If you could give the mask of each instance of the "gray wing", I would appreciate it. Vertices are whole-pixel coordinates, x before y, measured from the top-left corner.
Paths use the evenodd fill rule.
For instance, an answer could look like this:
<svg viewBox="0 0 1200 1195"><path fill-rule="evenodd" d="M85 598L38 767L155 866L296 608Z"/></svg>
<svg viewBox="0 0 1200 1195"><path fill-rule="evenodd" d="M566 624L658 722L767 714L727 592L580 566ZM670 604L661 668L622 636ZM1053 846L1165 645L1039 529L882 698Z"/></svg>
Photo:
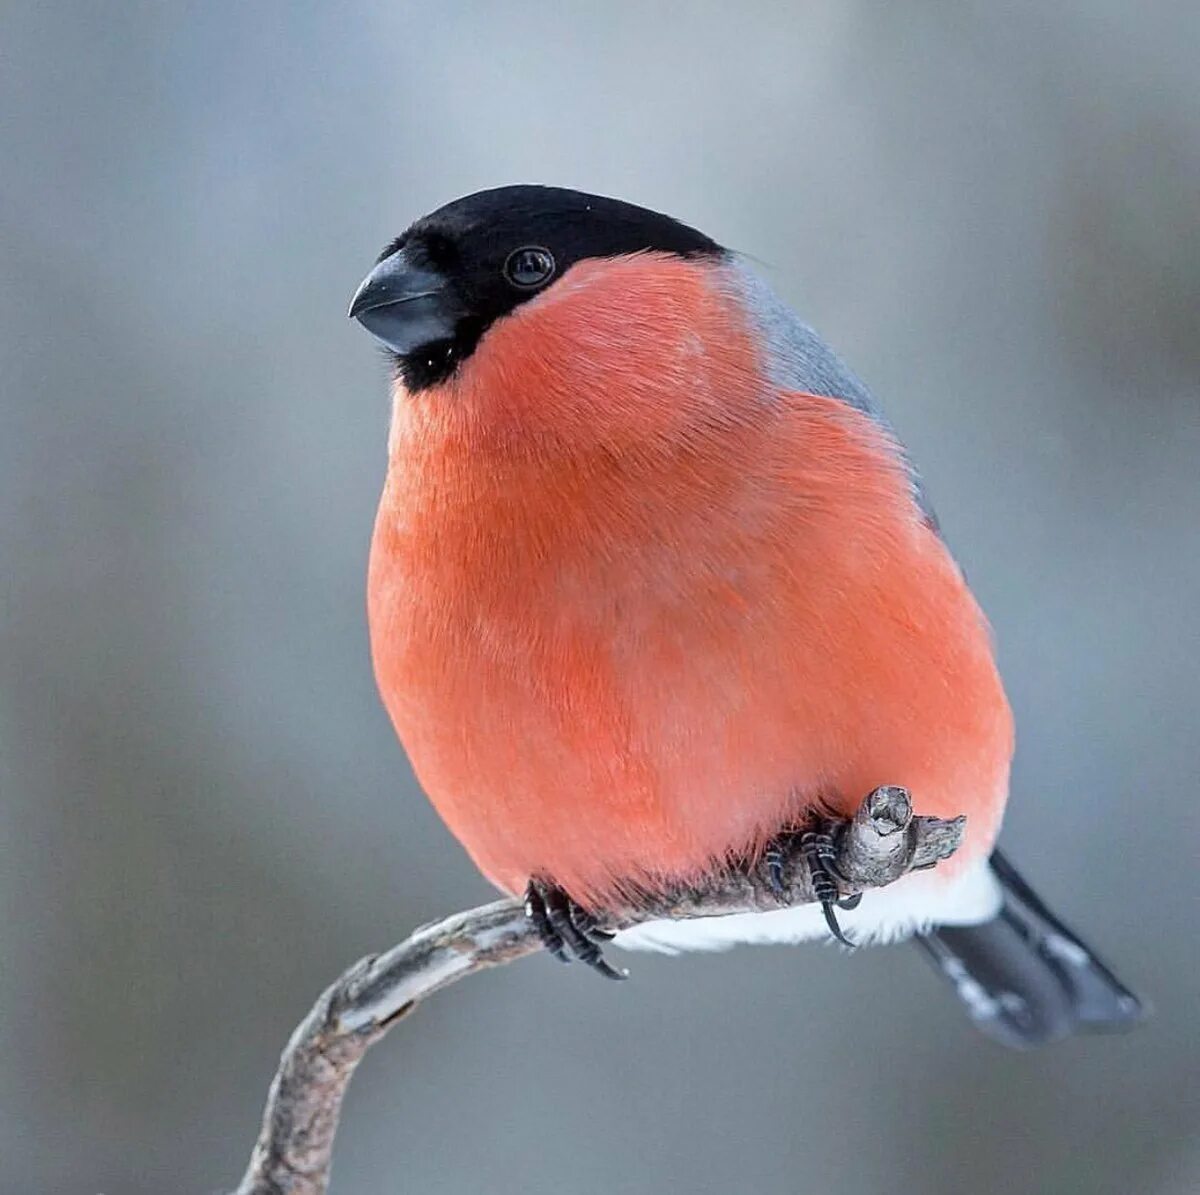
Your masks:
<svg viewBox="0 0 1200 1195"><path fill-rule="evenodd" d="M771 381L783 388L839 399L872 418L888 431L903 453L915 501L933 528L937 529L938 523L919 474L875 397L813 329L801 321L774 292L768 284L739 259L733 258L729 267L732 285L751 316L766 348Z"/></svg>

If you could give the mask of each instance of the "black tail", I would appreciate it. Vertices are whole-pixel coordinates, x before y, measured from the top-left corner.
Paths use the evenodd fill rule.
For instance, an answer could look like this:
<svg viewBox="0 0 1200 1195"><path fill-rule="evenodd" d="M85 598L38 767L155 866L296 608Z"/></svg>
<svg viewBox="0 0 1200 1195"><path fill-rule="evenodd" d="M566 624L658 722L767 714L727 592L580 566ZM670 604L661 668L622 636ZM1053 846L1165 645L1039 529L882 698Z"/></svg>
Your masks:
<svg viewBox="0 0 1200 1195"><path fill-rule="evenodd" d="M1120 1031L1134 1026L1144 1015L1142 1004L1067 926L1055 917L998 850L991 857L991 865L1004 890L1004 903L998 915L988 923L972 926L939 928L914 938L953 987L977 1026L990 1037L1012 1048L1027 1049L1078 1033Z"/></svg>

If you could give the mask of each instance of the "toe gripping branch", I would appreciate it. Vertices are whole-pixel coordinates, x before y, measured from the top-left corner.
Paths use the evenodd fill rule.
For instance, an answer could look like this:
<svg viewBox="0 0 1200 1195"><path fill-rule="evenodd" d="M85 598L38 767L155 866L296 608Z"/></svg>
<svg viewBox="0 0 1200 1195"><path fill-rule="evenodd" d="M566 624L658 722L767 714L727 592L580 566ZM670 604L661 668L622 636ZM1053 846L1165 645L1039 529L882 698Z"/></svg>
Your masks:
<svg viewBox="0 0 1200 1195"><path fill-rule="evenodd" d="M600 927L592 915L557 886L535 879L528 884L524 900L525 914L534 927L544 947L561 962L568 963L576 959L609 979L620 980L627 978L627 973L611 966L603 956L602 946L614 937L614 933Z"/></svg>
<svg viewBox="0 0 1200 1195"><path fill-rule="evenodd" d="M862 902L861 892L842 897L838 883L845 883L845 878L838 872L837 862L839 854L835 841L846 824L823 819L816 828L784 835L771 842L764 853L764 861L770 886L783 903L790 904L790 891L785 878L785 868L789 856L798 855L801 866L805 869L814 900L820 904L827 927L834 938L852 950L856 945L842 930L837 920L836 909L853 910Z"/></svg>
<svg viewBox="0 0 1200 1195"><path fill-rule="evenodd" d="M602 922L547 880L535 879L529 883L524 900L524 916L545 948L565 963L576 959L611 979L624 979L627 974L609 965L601 950L617 931L649 920L720 916L819 903L831 935L849 948L855 945L838 924L837 910L854 910L866 889L885 887L911 871L929 868L950 857L961 844L967 819L914 816L910 794L899 786L880 786L867 795L852 818L823 818L774 838L760 858L748 860L666 893L646 893L634 909L603 911Z"/></svg>

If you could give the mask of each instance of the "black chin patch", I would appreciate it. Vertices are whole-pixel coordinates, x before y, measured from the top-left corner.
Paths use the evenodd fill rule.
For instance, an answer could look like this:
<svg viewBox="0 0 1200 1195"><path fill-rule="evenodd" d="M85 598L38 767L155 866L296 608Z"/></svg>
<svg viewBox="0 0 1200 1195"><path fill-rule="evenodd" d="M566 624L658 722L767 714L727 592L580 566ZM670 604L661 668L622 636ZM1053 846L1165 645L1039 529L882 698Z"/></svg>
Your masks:
<svg viewBox="0 0 1200 1195"><path fill-rule="evenodd" d="M398 375L409 392L414 393L437 386L452 376L462 362L472 354L485 329L476 319L461 320L452 339L439 340L403 356L389 353Z"/></svg>

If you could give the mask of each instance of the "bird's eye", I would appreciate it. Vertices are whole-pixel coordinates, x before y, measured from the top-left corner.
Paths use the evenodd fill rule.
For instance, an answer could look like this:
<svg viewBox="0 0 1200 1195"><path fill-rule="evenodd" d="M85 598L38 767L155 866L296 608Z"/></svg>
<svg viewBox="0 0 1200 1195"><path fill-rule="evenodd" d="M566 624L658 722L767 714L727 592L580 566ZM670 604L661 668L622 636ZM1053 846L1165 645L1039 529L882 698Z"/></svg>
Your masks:
<svg viewBox="0 0 1200 1195"><path fill-rule="evenodd" d="M553 276L555 269L555 261L553 256L547 249L537 246L528 246L514 250L506 259L503 270L506 279L513 285L521 289L531 289L542 285Z"/></svg>

